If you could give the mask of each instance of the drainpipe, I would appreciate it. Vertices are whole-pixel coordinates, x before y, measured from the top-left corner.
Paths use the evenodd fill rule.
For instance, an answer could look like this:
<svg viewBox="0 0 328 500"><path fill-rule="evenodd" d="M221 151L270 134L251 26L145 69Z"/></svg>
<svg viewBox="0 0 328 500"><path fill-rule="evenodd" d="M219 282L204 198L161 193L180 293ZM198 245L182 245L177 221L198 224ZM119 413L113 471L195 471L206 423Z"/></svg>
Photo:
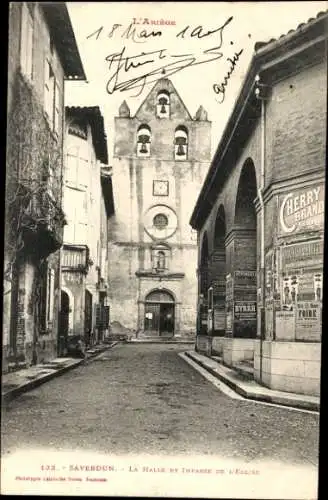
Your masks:
<svg viewBox="0 0 328 500"><path fill-rule="evenodd" d="M265 183L265 169L266 151L265 147L266 143L266 99L262 90L262 88L266 88L268 86L258 82L260 78L258 74L255 79L256 81L256 88L255 92L256 96L261 102L261 143L260 166L260 180L258 192L258 196L260 204L261 230L260 231L260 279L261 293L260 316L261 323L260 326L260 380L262 383L263 361L263 343L265 336L265 231L264 227L265 223L265 218L263 194Z"/></svg>
<svg viewBox="0 0 328 500"><path fill-rule="evenodd" d="M58 291L56 316L57 324L57 338L56 340L57 344L56 349L58 357L64 357L66 353L66 349L65 340L63 340L63 336L60 330L61 326L61 310L62 306L61 301L61 294L63 282L62 270L63 260L64 229L63 226L63 243L58 251L58 257L59 261L58 270L59 275L58 278ZM68 127L68 120L66 119L65 100L65 81L63 84L62 109L61 132L61 174L60 197L60 206L64 213L64 193L65 185L64 183L66 155L66 127Z"/></svg>

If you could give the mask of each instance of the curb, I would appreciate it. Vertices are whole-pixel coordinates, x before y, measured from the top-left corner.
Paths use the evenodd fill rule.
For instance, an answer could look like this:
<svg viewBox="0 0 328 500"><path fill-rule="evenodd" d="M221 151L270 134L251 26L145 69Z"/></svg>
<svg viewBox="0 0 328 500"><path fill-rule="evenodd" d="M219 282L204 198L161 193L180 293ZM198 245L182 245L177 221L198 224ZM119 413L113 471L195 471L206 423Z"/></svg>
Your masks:
<svg viewBox="0 0 328 500"><path fill-rule="evenodd" d="M174 345L175 344L183 344L194 345L194 341L190 341L186 340L187 341L179 340L172 341L168 340L167 341L161 340L163 341L141 339L139 340L128 340L124 341L124 343L129 344L161 344L165 345L170 344Z"/></svg>
<svg viewBox="0 0 328 500"><path fill-rule="evenodd" d="M202 361L193 356L191 352L185 352L185 355L210 373L246 399L253 400L285 406L319 412L320 408L320 403L318 403L307 401L302 401L291 399L287 397L272 396L268 394L258 394L254 392L245 389L241 387L235 382L229 378L222 375Z"/></svg>
<svg viewBox="0 0 328 500"><path fill-rule="evenodd" d="M14 388L3 394L2 395L2 402L5 403L9 402L14 399L20 395L33 389L47 382L52 379L57 377L63 374L68 371L77 367L84 363L86 359L91 359L101 354L107 350L115 346L119 342L115 342L109 346L99 350L86 358L77 360L77 361L69 365L54 371L34 380L23 383L17 387Z"/></svg>

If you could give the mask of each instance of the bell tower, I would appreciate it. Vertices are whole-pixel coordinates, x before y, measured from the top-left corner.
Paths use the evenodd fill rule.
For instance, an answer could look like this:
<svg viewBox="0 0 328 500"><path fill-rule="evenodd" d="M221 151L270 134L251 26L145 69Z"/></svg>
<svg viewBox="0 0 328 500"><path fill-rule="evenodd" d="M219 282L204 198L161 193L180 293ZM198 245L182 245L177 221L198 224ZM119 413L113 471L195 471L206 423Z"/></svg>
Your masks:
<svg viewBox="0 0 328 500"><path fill-rule="evenodd" d="M195 336L197 284L196 270L197 262L197 239L189 224L190 216L209 166L211 125L204 109L201 105L193 119L170 79L164 78L158 80L133 117L128 105L124 100L115 119L115 136L113 170L116 207L114 219L110 224L109 251L109 273L111 296L111 318L113 323L131 334L162 337L191 337Z"/></svg>

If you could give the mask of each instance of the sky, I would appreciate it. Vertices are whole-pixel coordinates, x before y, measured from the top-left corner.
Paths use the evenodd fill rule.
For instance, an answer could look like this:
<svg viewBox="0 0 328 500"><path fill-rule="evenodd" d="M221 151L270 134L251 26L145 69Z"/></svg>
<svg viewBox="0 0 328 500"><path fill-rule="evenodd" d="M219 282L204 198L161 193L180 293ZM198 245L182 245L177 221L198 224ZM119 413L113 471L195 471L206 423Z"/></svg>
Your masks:
<svg viewBox="0 0 328 500"><path fill-rule="evenodd" d="M216 149L241 87L254 51L256 41L268 41L296 28L300 24L328 9L328 1L292 1L284 2L66 2L87 79L87 82L66 82L66 106L99 106L104 117L108 143L109 165L112 159L114 135L114 116L118 116L118 108L125 99L133 115L151 90L157 78L167 76L172 82L193 117L201 104L205 108L212 123L212 155ZM139 77L139 87L127 88L125 81ZM168 64L165 75L159 71L153 76L148 74ZM166 24L150 24L163 20ZM187 68L189 61L194 63ZM119 57L126 59L118 61ZM171 68L172 74L167 73Z"/></svg>

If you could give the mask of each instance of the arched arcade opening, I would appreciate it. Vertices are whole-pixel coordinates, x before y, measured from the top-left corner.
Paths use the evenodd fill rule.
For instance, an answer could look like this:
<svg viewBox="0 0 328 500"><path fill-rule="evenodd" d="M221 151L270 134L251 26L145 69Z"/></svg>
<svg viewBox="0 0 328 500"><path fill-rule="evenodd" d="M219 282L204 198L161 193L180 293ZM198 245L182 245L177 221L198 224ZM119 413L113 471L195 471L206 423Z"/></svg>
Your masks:
<svg viewBox="0 0 328 500"><path fill-rule="evenodd" d="M217 214L215 222L213 241L213 251L211 256L210 271L210 285L213 291L213 335L224 336L225 332L225 318L226 296L226 250L225 246L226 228L226 222L225 211L223 205L220 205Z"/></svg>
<svg viewBox="0 0 328 500"><path fill-rule="evenodd" d="M201 248L200 263L198 272L199 282L198 312L198 321L197 334L207 334L207 322L208 318L207 316L208 306L207 302L208 286L208 278L209 270L208 266L209 262L209 253L208 240L207 233L205 233L203 239Z"/></svg>
<svg viewBox="0 0 328 500"><path fill-rule="evenodd" d="M245 163L241 171L237 192L235 208L233 250L233 336L241 338L255 338L257 330L257 217L255 207L255 201L257 194L256 172L253 161L249 158Z"/></svg>

